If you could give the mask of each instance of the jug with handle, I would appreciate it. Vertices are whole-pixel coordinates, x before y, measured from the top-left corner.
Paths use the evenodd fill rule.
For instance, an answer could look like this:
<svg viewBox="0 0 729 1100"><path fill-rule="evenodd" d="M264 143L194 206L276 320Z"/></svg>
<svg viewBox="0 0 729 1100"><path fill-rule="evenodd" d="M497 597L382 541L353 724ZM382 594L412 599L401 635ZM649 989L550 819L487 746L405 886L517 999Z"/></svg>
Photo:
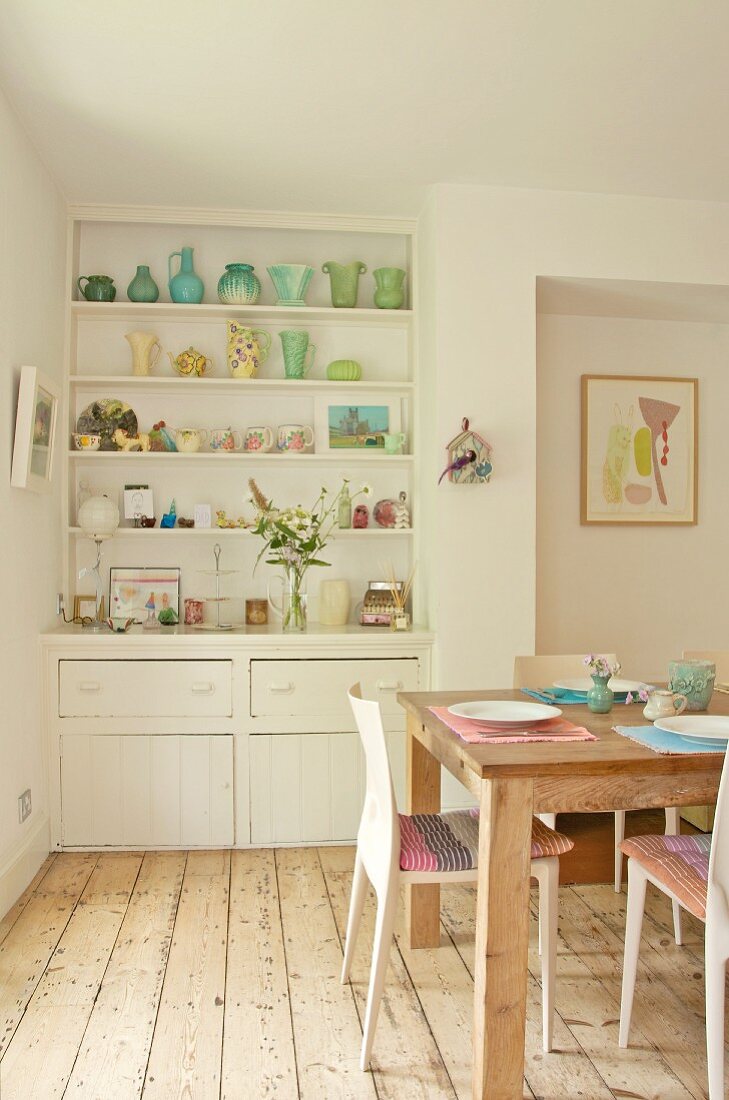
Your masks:
<svg viewBox="0 0 729 1100"><path fill-rule="evenodd" d="M648 691L648 699L643 711L644 716L653 722L657 719L679 716L686 709L688 701L685 695L662 689Z"/></svg>
<svg viewBox="0 0 729 1100"><path fill-rule="evenodd" d="M280 333L283 351L285 377L292 379L303 379L313 364L317 346L309 342L309 335L307 331L299 330L285 330Z"/></svg>
<svg viewBox="0 0 729 1100"><path fill-rule="evenodd" d="M229 320L227 324L228 332L228 363L231 376L235 378L253 378L257 375L259 366L264 362L268 355L271 343L271 335L263 330L255 330L234 320Z"/></svg>
<svg viewBox="0 0 729 1100"><path fill-rule="evenodd" d="M134 376L148 376L159 358L162 349L157 336L153 333L142 331L136 331L125 334L125 338L129 344L132 352L132 372Z"/></svg>
<svg viewBox="0 0 729 1100"><path fill-rule="evenodd" d="M198 304L203 300L204 286L202 279L195 273L193 265L193 247L185 246L178 252L171 253L168 258L168 287L171 300L176 303ZM172 269L172 259L179 256L180 263L177 273L173 276Z"/></svg>
<svg viewBox="0 0 729 1100"><path fill-rule="evenodd" d="M105 302L114 302L116 295L116 288L113 284L113 278L107 275L90 275L88 276L80 276L77 280L77 286L82 297L88 301ZM81 285L85 279L86 285Z"/></svg>

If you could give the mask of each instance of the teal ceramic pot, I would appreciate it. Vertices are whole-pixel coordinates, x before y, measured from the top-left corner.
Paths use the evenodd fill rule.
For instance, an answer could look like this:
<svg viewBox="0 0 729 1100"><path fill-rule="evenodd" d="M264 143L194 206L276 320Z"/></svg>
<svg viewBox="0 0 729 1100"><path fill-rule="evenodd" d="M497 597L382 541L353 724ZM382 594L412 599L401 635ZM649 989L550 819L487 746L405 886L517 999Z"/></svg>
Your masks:
<svg viewBox="0 0 729 1100"><path fill-rule="evenodd" d="M174 303L198 304L202 301L204 290L203 280L195 273L193 265L193 247L184 247L178 252L173 252L168 259L168 287L171 299ZM180 257L180 265L177 272L173 277L172 270L172 260L176 257Z"/></svg>
<svg viewBox="0 0 729 1100"><path fill-rule="evenodd" d="M332 305L337 308L355 308L357 303L359 276L367 272L367 267L362 261L355 261L345 265L340 264L334 261L326 261L322 267L322 272L330 275Z"/></svg>
<svg viewBox="0 0 729 1100"><path fill-rule="evenodd" d="M669 677L668 686L670 691L684 695L687 700L687 711L705 711L711 699L715 680L716 668L714 663L706 660L698 659L686 659L678 661L669 662Z"/></svg>
<svg viewBox="0 0 729 1100"><path fill-rule="evenodd" d="M278 297L277 306L305 306L305 295L314 271L309 265L279 264L267 268Z"/></svg>
<svg viewBox="0 0 729 1100"><path fill-rule="evenodd" d="M225 272L218 281L217 291L220 302L227 304L238 304L251 305L257 303L261 290L261 284L254 272L253 266L245 263L226 264Z"/></svg>
<svg viewBox="0 0 729 1100"><path fill-rule="evenodd" d="M400 309L404 301L404 290L403 285L406 274L404 270L396 268L381 268L373 271L373 275L376 283L376 289L374 295L374 303L378 308L387 309Z"/></svg>
<svg viewBox="0 0 729 1100"><path fill-rule="evenodd" d="M159 288L150 273L149 267L145 265L139 265L134 276L127 289L127 295L130 301L138 303L153 303L157 301L159 297Z"/></svg>
<svg viewBox="0 0 729 1100"><path fill-rule="evenodd" d="M614 701L614 693L612 689L608 687L608 682L611 676L601 676L596 674L592 674L593 686L587 691L587 704L590 711L594 713L608 713L612 708Z"/></svg>
<svg viewBox="0 0 729 1100"><path fill-rule="evenodd" d="M89 301L104 302L114 302L116 295L116 288L113 284L113 278L106 275L92 275L78 277L77 286L82 297ZM86 280L86 286L81 285L84 280Z"/></svg>
<svg viewBox="0 0 729 1100"><path fill-rule="evenodd" d="M337 360L329 363L326 370L328 380L343 381L357 381L361 379L362 371L361 365L357 362L352 360Z"/></svg>

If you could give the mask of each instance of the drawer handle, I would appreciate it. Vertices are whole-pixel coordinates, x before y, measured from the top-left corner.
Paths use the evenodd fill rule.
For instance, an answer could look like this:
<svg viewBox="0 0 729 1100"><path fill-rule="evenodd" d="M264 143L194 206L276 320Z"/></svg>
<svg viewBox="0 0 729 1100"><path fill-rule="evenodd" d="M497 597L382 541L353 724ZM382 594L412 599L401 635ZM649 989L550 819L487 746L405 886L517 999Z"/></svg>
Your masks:
<svg viewBox="0 0 729 1100"><path fill-rule="evenodd" d="M385 681L381 680L376 683L377 692L396 692L402 690L403 686L402 681Z"/></svg>
<svg viewBox="0 0 729 1100"><path fill-rule="evenodd" d="M191 693L198 695L212 695L215 691L215 685L211 682L198 682L191 685Z"/></svg>
<svg viewBox="0 0 729 1100"><path fill-rule="evenodd" d="M295 689L295 685L291 682L281 683L271 682L268 687L269 692L273 694L291 694Z"/></svg>
<svg viewBox="0 0 729 1100"><path fill-rule="evenodd" d="M96 681L87 681L85 682L79 682L78 687L78 691L86 693L99 693L101 690L101 684Z"/></svg>

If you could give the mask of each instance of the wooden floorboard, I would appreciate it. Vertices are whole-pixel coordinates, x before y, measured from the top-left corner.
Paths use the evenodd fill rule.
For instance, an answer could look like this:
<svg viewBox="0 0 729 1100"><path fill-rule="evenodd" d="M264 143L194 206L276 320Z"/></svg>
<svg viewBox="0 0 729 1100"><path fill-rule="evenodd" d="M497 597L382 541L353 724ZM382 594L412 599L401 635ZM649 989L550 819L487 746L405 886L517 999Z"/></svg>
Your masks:
<svg viewBox="0 0 729 1100"><path fill-rule="evenodd" d="M475 891L469 886L443 888L440 946L425 951L408 949L401 904L369 1074L358 1070L375 908L374 894L368 898L349 984L341 986L340 973L354 854L352 847L227 852L62 854L50 858L0 925L0 1100L139 1100L469 1100L474 953ZM703 925L685 913L683 948L674 944L670 904L656 891L648 890L630 1048L619 1050L617 1038L626 898L608 884L561 887L555 1050L547 1055L541 1049L541 971L536 932L537 893L532 890L524 1096L531 1100L704 1100L706 1089L703 983Z"/></svg>

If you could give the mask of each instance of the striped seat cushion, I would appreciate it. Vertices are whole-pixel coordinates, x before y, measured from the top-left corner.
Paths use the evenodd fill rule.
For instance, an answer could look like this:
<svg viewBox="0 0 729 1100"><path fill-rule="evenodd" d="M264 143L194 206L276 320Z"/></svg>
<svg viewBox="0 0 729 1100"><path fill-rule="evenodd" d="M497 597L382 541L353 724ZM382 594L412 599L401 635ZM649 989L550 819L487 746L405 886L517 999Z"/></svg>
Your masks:
<svg viewBox="0 0 729 1100"><path fill-rule="evenodd" d="M710 835L678 836L652 835L630 838L621 843L620 848L625 855L635 859L659 881L671 891L687 909L700 919L705 919L709 860L711 839Z"/></svg>
<svg viewBox="0 0 729 1100"><path fill-rule="evenodd" d="M445 872L469 870L478 867L478 833L479 819L478 810L473 809L437 814L400 815L401 836L400 869L408 871L422 871ZM531 859L562 855L573 847L573 842L567 837L549 828L537 818L532 819Z"/></svg>

